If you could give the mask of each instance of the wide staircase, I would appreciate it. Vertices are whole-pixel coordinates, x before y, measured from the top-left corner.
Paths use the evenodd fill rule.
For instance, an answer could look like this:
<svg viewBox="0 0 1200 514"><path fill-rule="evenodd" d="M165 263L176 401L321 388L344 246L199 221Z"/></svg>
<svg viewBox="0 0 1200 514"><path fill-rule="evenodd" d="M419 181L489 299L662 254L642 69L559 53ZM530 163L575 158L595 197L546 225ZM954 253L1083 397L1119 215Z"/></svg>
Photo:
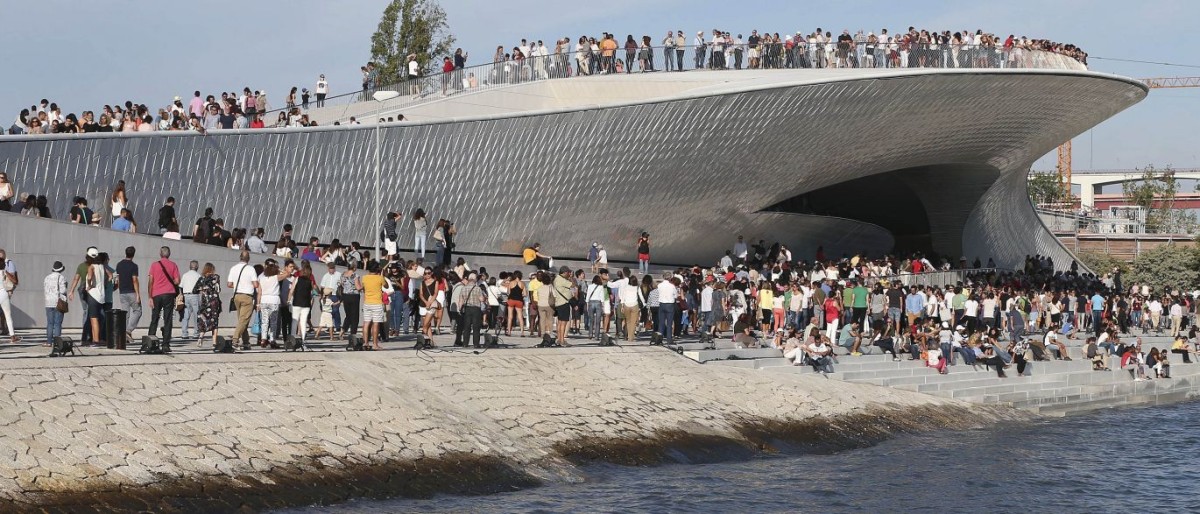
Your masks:
<svg viewBox="0 0 1200 514"><path fill-rule="evenodd" d="M1184 364L1180 355L1171 355L1170 378L1136 382L1126 370L1094 371L1082 355L1082 347L1068 347L1073 361L1058 360L1033 362L1023 376L1018 376L1015 364L1006 370L1008 378L998 378L994 369L957 363L944 376L903 354L897 363L888 353L858 356L838 355L833 373L826 376L832 379L890 387L982 404L1004 404L1050 416L1062 416L1112 407L1173 403L1200 396L1200 363ZM732 366L772 373L794 373L819 375L809 366L794 366L784 358L781 351L774 348L717 350L697 342L677 346L684 356L707 365ZM1152 345L1161 348L1169 345L1165 342Z"/></svg>

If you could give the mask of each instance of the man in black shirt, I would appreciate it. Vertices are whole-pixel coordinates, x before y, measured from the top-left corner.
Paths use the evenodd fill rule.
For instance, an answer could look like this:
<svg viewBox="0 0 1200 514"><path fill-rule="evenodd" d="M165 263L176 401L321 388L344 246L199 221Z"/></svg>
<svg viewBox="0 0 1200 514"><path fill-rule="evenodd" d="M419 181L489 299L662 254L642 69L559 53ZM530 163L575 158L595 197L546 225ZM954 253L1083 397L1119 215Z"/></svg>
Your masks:
<svg viewBox="0 0 1200 514"><path fill-rule="evenodd" d="M887 314L893 326L893 334L900 334L902 314L904 306L905 293L898 283L892 283L886 292L887 300Z"/></svg>
<svg viewBox="0 0 1200 514"><path fill-rule="evenodd" d="M213 221L214 227L208 243L215 246L227 247L229 239L231 238L231 233L223 228L223 219L217 219Z"/></svg>
<svg viewBox="0 0 1200 514"><path fill-rule="evenodd" d="M161 231L167 231L171 224L177 222L174 206L175 205L175 201L174 197L168 197L164 205L160 209L158 215L158 226Z"/></svg>
<svg viewBox="0 0 1200 514"><path fill-rule="evenodd" d="M118 296L121 309L127 312L125 332L131 336L133 330L138 324L142 313L140 297L139 268L133 260L136 248L131 246L125 249L125 258L116 265L115 269L118 281Z"/></svg>
<svg viewBox="0 0 1200 514"><path fill-rule="evenodd" d="M192 236L194 242L201 243L207 243L213 234L214 221L212 217L213 209L209 207L205 209L204 216L198 219L195 224Z"/></svg>

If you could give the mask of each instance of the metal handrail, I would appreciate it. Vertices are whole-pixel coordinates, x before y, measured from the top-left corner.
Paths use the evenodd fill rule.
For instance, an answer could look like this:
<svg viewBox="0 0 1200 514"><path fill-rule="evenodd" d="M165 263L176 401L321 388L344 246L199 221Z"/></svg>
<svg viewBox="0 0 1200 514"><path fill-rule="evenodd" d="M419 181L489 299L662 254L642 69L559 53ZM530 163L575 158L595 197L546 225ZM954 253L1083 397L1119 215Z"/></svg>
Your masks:
<svg viewBox="0 0 1200 514"><path fill-rule="evenodd" d="M746 70L751 58L748 45L729 45L719 49L710 43L703 46L693 45L682 47L649 46L636 49L616 48L607 65L603 55L573 50L517 60L497 61L429 75L339 97L347 99L356 95L361 100L344 105L337 114L310 110L309 117L321 119L325 124L348 121L350 117L369 122L375 117L466 92L476 92L528 82L605 74L620 62L624 69L627 62L639 68L643 49L649 53L649 63L655 71L661 71L666 51L674 51L674 69L736 69L730 65L740 62ZM836 43L759 50L759 69L807 69L870 68L1010 69L1016 68L1086 70L1086 66L1073 57L1043 50L1006 50L1002 47L967 45L933 45L905 50L897 43L875 45L859 44L840 58ZM401 96L375 106L369 95L376 91L397 91ZM718 63L727 63L722 67L713 67L714 54ZM634 70L622 69L627 74ZM874 52L867 53L869 45Z"/></svg>
<svg viewBox="0 0 1200 514"><path fill-rule="evenodd" d="M1000 271L999 268L990 267L978 268L943 270L936 270L918 273L904 273L878 277L873 277L875 283L885 280L889 283L898 282L905 286L918 286L939 287L956 284L960 282L966 282L966 278L973 275L983 274Z"/></svg>
<svg viewBox="0 0 1200 514"><path fill-rule="evenodd" d="M348 121L352 116L360 121L443 98L465 92L475 92L535 81L596 75L605 65L605 57L589 51L582 54L572 45L567 51L522 59L486 63L446 72L437 72L409 80L401 80L388 85L325 97L320 108L311 99L307 113L311 119L319 119L322 125ZM925 68L956 69L1056 69L1086 71L1086 65L1073 57L1050 51L983 45L921 45L895 42L883 44L855 43L842 60L835 41L810 45L806 41L799 41L791 50L783 44L758 44L758 69L831 69L861 67L906 69ZM690 45L682 47L644 46L656 71L664 61L666 51L674 51L675 69L750 69L751 49L747 44L716 46L709 42L703 45ZM610 65L615 68L618 61L638 66L643 48L631 51L619 46L611 55ZM258 113L268 128L275 128L273 117L292 108L285 105ZM376 91L398 91L401 97L379 103L371 99ZM741 68L712 66L716 62L734 61L746 65Z"/></svg>

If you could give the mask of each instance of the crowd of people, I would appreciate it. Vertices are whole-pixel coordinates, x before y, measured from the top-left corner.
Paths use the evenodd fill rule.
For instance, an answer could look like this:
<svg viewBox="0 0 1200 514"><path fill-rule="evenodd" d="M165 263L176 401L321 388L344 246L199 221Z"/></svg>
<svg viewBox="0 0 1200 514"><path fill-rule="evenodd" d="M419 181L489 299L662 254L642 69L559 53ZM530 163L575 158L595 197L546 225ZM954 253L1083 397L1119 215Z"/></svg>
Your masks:
<svg viewBox="0 0 1200 514"><path fill-rule="evenodd" d="M1071 358L1068 341L1083 337L1082 352L1099 371L1119 364L1139 380L1169 376L1169 355L1179 354L1186 363L1196 354L1197 293L1180 290L1155 291L1144 285L1123 285L1119 269L1102 276L1056 269L1051 259L1032 255L1021 269L1003 270L932 255L910 254L903 258L854 256L827 257L821 248L809 260L795 254L783 244L747 243L741 236L715 265L650 272L650 234L642 233L628 244L638 253L638 270L609 268L603 244L594 243L588 268L556 267L536 242L523 255L527 268L491 274L485 269L474 269L461 257L452 261L454 223L443 219L432 225L418 208L406 224L402 213L389 212L382 226L383 250L378 260L356 244L320 246L316 237L298 249L286 224L271 250L263 239L263 230L227 232L210 211L192 225L192 242L218 244L240 250L240 260L222 279L214 265L191 261L183 274L166 246L148 267L144 295L132 247L115 266L99 248L89 248L69 280L58 261L44 280L48 341L61 333L63 305L79 296L85 342L102 345L107 310L126 310L129 333L140 319L143 296L152 307L151 333L162 327L162 339L169 347L174 317L182 321L181 337L203 344L214 344L224 306L238 313L232 335L240 350L251 348L251 338L263 347L276 347L290 336L303 341L361 334L372 348L391 338L420 333L431 340L445 329L454 334L454 345L479 344L479 333L542 337L551 345L570 346L571 337L636 341L648 335L666 345L686 336L744 347L775 346L796 363L831 373L837 345L856 357L867 347L922 362L943 372L958 363L991 365L1000 377L1013 364L1021 374L1032 361ZM955 282L941 285L910 284L912 278L942 270L957 270ZM1173 336L1171 348L1143 350L1138 331ZM5 259L6 302L18 283L15 264ZM415 249L412 260L402 256L397 243L411 229ZM172 201L160 210L160 221L175 223ZM435 241L436 259L424 260L426 238ZM91 218L86 210L71 215L80 222ZM114 203L129 201L124 195L114 195Z"/></svg>
<svg viewBox="0 0 1200 514"><path fill-rule="evenodd" d="M130 100L101 107L99 111L87 110L65 114L58 103L45 99L19 112L12 123L3 133L14 135L110 133L116 132L190 131L202 134L215 130L258 128L312 127L318 124L305 113L313 106L322 108L330 90L329 82L322 73L317 78L314 89L291 87L284 99L282 107L273 109L268 100L266 92L245 87L241 92L221 92L218 96L195 91L188 100L176 95L167 105L156 108Z"/></svg>
<svg viewBox="0 0 1200 514"><path fill-rule="evenodd" d="M838 36L819 27L810 33L780 34L752 30L747 37L724 30L699 31L690 39L683 30L667 32L665 38L627 35L622 44L613 33L557 39L550 48L543 40L523 39L509 50L498 45L489 71L480 78L467 69L468 53L460 48L443 58L437 74L442 95L479 86L480 80L502 83L599 74L683 70L689 53L693 69L874 68L1018 68L1043 66L1040 54L1057 54L1087 65L1087 53L1076 45L1010 35L1005 38L980 30L921 30L910 26L907 31L842 31ZM306 113L311 105L322 108L331 90L324 73L319 75L312 90L291 86L280 108L272 110L265 91L244 87L241 91L204 95L196 90L188 100L177 96L168 104L157 108L131 101L104 106L97 111L64 114L59 105L46 99L18 113L7 134L65 134L103 132L187 131L199 133L225 129L309 127L318 125ZM382 77L374 61L361 66L362 80L361 101L371 100L371 93L394 82L409 81L409 93L416 97L431 93L439 86L419 85L426 68L415 55L409 55L399 77ZM654 64L656 55L662 55L661 65Z"/></svg>

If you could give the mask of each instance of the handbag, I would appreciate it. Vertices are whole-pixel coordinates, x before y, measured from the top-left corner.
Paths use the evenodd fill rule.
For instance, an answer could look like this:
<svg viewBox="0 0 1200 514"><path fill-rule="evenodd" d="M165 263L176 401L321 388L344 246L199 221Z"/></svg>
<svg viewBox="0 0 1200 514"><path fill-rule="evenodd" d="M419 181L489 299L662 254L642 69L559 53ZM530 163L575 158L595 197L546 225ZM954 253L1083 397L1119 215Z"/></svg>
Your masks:
<svg viewBox="0 0 1200 514"><path fill-rule="evenodd" d="M57 300L55 308L59 312L64 314L69 311L69 303L61 298L63 291L60 282L59 287L59 296L60 296Z"/></svg>
<svg viewBox="0 0 1200 514"><path fill-rule="evenodd" d="M174 307L177 312L181 313L185 310L186 306L183 299L182 289L169 274L160 260L158 264L164 275L174 287L175 291Z"/></svg>

